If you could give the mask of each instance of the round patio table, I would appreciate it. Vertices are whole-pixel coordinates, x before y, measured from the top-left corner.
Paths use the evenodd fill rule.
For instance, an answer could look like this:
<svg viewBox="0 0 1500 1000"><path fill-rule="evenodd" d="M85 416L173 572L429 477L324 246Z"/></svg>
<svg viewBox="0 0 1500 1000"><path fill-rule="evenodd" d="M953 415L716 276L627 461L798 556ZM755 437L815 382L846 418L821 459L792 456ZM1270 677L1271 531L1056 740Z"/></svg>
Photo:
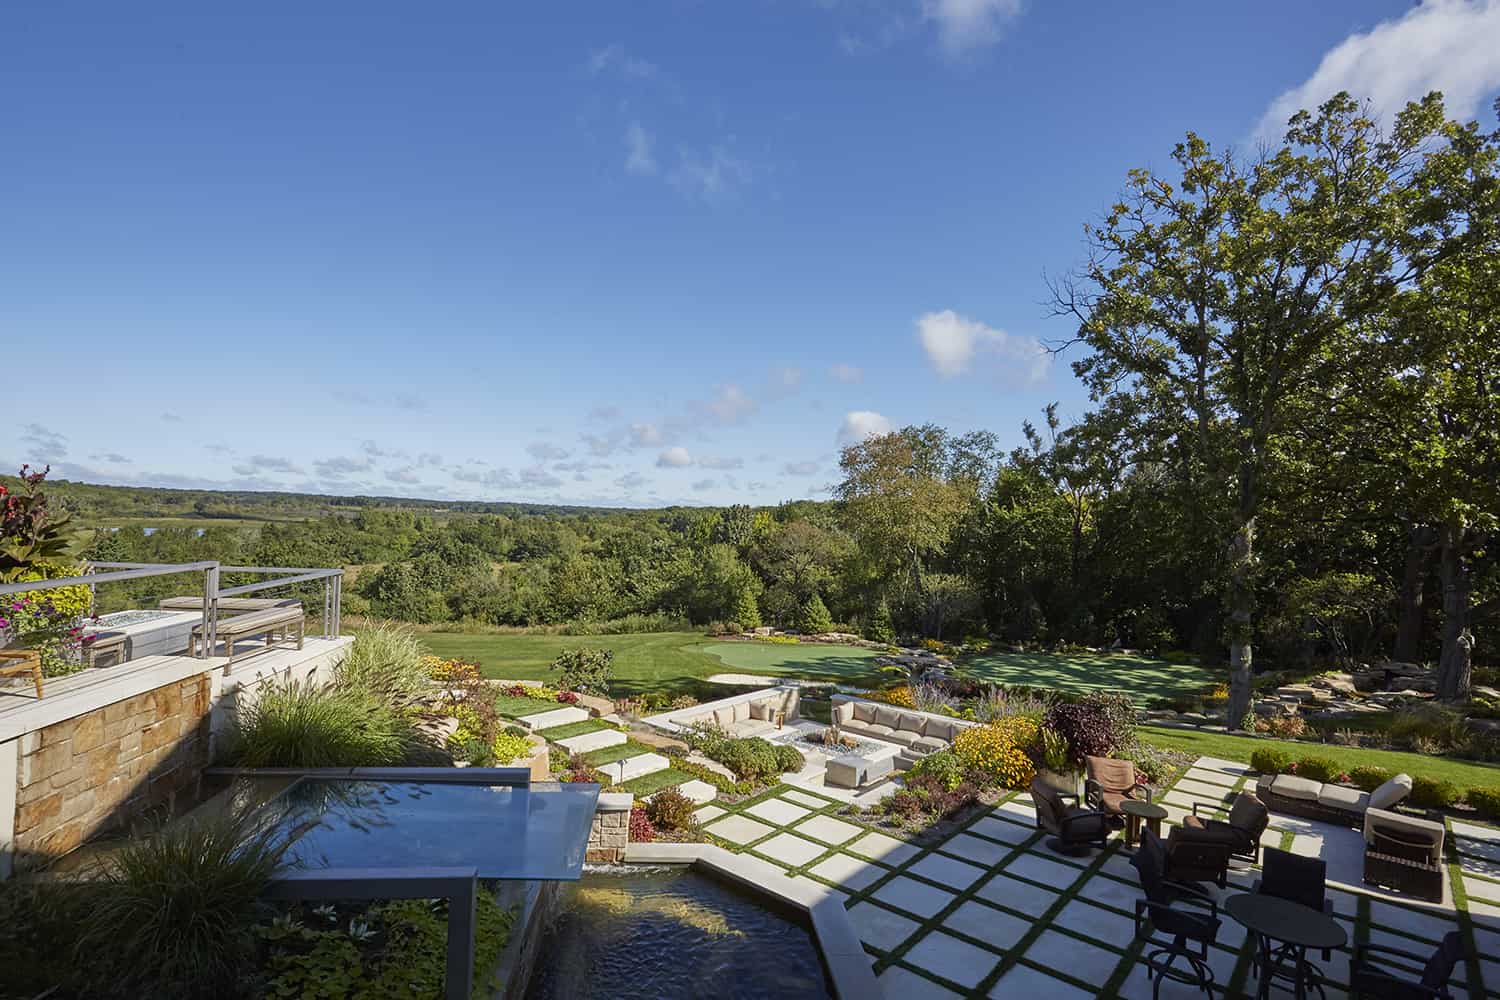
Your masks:
<svg viewBox="0 0 1500 1000"><path fill-rule="evenodd" d="M1306 959L1307 948L1330 949L1343 947L1348 941L1345 927L1330 915L1297 902L1259 893L1244 893L1232 896L1223 903L1225 912L1257 937L1258 998L1268 998L1271 980L1279 976L1291 979L1296 1000L1305 1000L1309 983L1324 995L1319 975ZM1285 959L1292 959L1292 971L1289 975L1282 969ZM1272 941L1282 944L1280 948L1272 949Z"/></svg>
<svg viewBox="0 0 1500 1000"><path fill-rule="evenodd" d="M1126 816L1125 841L1127 846L1133 847L1139 838L1143 819L1150 831L1160 837L1161 833L1161 824L1168 814L1166 809L1161 806L1141 800L1127 799L1120 803L1120 810Z"/></svg>

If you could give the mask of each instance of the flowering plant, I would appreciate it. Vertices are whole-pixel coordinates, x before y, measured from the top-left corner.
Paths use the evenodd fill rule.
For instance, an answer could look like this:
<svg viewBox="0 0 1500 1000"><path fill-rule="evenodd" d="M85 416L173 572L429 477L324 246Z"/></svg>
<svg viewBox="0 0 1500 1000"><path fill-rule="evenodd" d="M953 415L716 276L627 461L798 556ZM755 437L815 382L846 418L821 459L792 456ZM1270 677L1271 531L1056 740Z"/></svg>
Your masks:
<svg viewBox="0 0 1500 1000"><path fill-rule="evenodd" d="M1006 788L1027 788L1035 775L1035 767L1025 749L1037 740L1038 732L1037 722L1027 717L1017 716L1008 719L963 729L953 741L953 751L969 775L997 783Z"/></svg>
<svg viewBox="0 0 1500 1000"><path fill-rule="evenodd" d="M44 562L70 563L80 557L89 540L88 532L70 528L71 516L64 511L53 509L40 487L50 470L32 471L30 466L23 465L20 470L18 491L0 484L0 582L10 583L40 578L28 575Z"/></svg>
<svg viewBox="0 0 1500 1000"><path fill-rule="evenodd" d="M556 695L556 702L568 705L576 705L579 699L578 693L570 691L559 691Z"/></svg>

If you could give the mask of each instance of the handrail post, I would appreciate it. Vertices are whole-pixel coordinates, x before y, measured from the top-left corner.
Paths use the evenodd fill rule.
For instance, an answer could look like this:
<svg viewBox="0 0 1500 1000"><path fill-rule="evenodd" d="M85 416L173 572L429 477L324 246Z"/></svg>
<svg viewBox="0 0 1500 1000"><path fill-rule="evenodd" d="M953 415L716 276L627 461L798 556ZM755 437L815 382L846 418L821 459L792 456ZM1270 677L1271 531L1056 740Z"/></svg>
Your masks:
<svg viewBox="0 0 1500 1000"><path fill-rule="evenodd" d="M201 655L204 659L211 657L216 642L217 608L219 585L219 564L216 562L205 570L205 574L202 625L203 646Z"/></svg>

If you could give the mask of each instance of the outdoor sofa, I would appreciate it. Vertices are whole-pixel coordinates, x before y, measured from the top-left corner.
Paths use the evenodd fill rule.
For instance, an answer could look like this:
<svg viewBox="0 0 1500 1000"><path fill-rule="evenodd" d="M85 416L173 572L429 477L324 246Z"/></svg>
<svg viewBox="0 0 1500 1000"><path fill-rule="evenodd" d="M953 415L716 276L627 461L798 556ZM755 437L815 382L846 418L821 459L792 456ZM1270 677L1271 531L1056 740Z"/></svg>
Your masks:
<svg viewBox="0 0 1500 1000"><path fill-rule="evenodd" d="M715 727L740 738L765 735L776 730L778 713L782 714L782 723L795 721L799 718L800 694L796 687L778 687L753 694L698 706L698 711L673 714L672 720L676 725L684 727L704 726Z"/></svg>
<svg viewBox="0 0 1500 1000"><path fill-rule="evenodd" d="M959 732L974 724L969 722L874 701L836 695L833 701L832 721L843 732L901 746L900 758L907 766L928 754L949 748Z"/></svg>
<svg viewBox="0 0 1500 1000"><path fill-rule="evenodd" d="M1366 844L1363 879L1367 883L1383 886L1433 902L1442 902L1446 875L1442 864L1445 827L1441 821L1411 816L1383 809L1369 808L1364 815L1363 833Z"/></svg>
<svg viewBox="0 0 1500 1000"><path fill-rule="evenodd" d="M1258 778L1256 795L1270 811L1323 821L1358 829L1363 827L1367 809L1391 809L1411 792L1412 780L1407 774L1398 774L1369 793L1346 785L1320 782L1290 774L1281 774L1275 776L1265 775Z"/></svg>

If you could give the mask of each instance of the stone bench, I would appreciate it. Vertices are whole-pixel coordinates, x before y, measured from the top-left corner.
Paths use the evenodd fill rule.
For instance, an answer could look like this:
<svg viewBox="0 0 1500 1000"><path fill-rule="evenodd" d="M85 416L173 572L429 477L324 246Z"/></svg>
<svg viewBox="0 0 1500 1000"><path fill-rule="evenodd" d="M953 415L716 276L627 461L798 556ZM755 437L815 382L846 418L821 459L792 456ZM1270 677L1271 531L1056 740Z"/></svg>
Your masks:
<svg viewBox="0 0 1500 1000"><path fill-rule="evenodd" d="M278 636L285 639L295 634L297 650L304 646L305 615L299 602L290 606L272 607L219 620L216 629L217 639L223 643L230 664L235 659L234 642L238 639L264 635L268 647L274 644ZM200 623L190 632L188 656L195 656L203 639L203 627Z"/></svg>
<svg viewBox="0 0 1500 1000"><path fill-rule="evenodd" d="M860 788L890 773L894 766L895 754L871 760L857 755L845 755L830 760L826 766L824 780L826 784L838 787L853 789Z"/></svg>

